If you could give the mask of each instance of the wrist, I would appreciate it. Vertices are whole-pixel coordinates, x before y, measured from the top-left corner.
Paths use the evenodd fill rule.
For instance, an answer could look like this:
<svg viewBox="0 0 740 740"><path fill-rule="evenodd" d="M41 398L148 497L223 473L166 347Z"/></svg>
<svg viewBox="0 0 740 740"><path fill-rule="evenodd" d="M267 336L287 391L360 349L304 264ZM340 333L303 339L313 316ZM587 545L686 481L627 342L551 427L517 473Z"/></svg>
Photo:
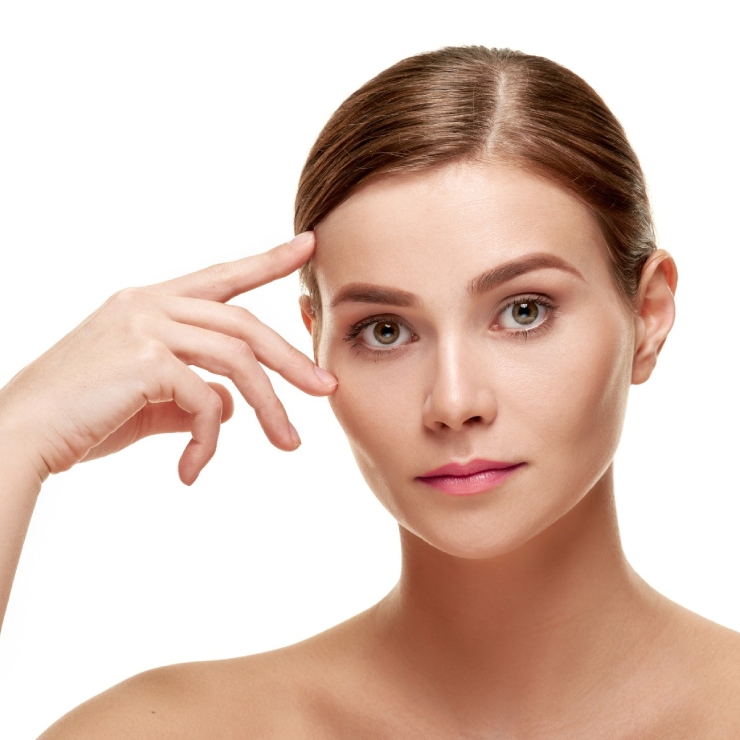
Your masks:
<svg viewBox="0 0 740 740"><path fill-rule="evenodd" d="M33 440L33 436L22 420L16 418L0 406L0 481L9 476L25 479L27 487L39 489L50 473L49 469L40 450Z"/></svg>

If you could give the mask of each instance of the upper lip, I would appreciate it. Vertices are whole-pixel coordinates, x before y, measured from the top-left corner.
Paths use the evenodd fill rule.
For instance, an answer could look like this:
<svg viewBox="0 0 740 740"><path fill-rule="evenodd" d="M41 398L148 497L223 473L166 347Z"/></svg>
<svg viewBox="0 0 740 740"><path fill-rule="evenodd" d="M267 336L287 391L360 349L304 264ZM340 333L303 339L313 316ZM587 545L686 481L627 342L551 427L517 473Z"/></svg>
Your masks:
<svg viewBox="0 0 740 740"><path fill-rule="evenodd" d="M451 463L427 472L417 477L420 478L450 476L466 476L473 475L488 470L494 470L512 467L521 463L505 462L480 459L476 459L466 463Z"/></svg>

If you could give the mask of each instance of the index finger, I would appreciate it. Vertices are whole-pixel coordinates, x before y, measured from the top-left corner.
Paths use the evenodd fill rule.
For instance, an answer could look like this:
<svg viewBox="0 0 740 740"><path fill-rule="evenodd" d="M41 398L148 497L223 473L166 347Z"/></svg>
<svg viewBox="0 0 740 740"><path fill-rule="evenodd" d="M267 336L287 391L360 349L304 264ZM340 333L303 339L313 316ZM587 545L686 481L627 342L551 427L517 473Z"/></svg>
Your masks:
<svg viewBox="0 0 740 740"><path fill-rule="evenodd" d="M151 286L150 290L179 296L226 302L236 296L279 278L284 277L293 272L306 262L312 254L315 244L314 232L308 231L300 234L290 241L265 252L230 262L218 264L184 276Z"/></svg>

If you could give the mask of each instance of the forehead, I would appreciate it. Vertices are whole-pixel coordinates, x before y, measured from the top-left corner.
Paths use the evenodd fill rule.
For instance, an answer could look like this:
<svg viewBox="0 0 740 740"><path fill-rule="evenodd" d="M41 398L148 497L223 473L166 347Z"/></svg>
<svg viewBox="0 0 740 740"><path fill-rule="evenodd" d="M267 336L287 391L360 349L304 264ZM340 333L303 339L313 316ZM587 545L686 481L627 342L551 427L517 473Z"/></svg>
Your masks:
<svg viewBox="0 0 740 740"><path fill-rule="evenodd" d="M545 179L510 165L461 162L421 173L387 176L364 186L333 211L316 227L317 245L314 264L321 294L331 301L331 294L349 282L363 282L389 286L423 295L451 292L482 272L534 253L548 253L567 261L579 270L588 283L611 280L608 253L603 236L590 209L567 191Z"/></svg>

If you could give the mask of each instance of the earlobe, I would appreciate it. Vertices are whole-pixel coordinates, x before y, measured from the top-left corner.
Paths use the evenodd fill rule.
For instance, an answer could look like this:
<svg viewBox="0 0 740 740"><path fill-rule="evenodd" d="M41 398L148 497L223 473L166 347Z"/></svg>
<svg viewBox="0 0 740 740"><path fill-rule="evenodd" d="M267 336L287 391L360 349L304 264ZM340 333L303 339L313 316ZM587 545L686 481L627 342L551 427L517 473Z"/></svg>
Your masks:
<svg viewBox="0 0 740 740"><path fill-rule="evenodd" d="M657 358L670 331L675 317L675 308L674 295L677 283L677 270L674 260L665 250L658 250L651 254L643 269L640 286L636 302L637 310L632 379L633 384L643 383L649 378L657 362Z"/></svg>

